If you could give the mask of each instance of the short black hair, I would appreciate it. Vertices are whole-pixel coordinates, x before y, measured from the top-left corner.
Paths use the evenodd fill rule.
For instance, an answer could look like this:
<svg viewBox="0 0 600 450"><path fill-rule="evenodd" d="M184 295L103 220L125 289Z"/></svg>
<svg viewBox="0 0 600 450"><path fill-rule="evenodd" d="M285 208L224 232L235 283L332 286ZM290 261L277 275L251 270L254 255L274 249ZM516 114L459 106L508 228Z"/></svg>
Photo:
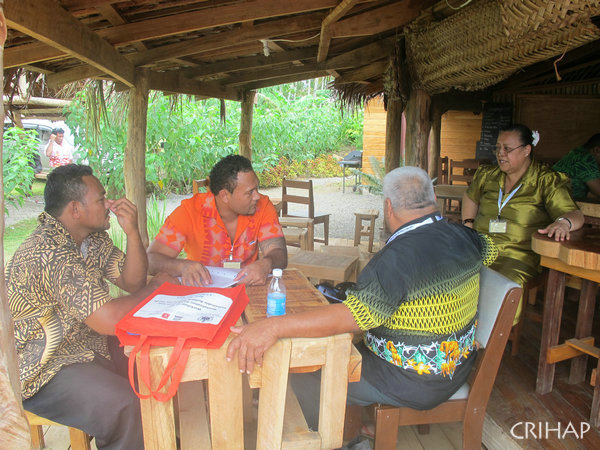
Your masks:
<svg viewBox="0 0 600 450"><path fill-rule="evenodd" d="M228 155L220 160L213 168L209 175L210 190L216 196L222 189L226 189L232 194L237 185L237 177L239 172L252 172L253 170L250 160L243 156L239 155Z"/></svg>
<svg viewBox="0 0 600 450"><path fill-rule="evenodd" d="M533 134L530 128L522 124L511 124L500 129L500 132L515 132L519 135L519 139L522 145L531 145L533 148Z"/></svg>
<svg viewBox="0 0 600 450"><path fill-rule="evenodd" d="M45 207L44 210L54 217L59 217L62 213L65 207L72 201L82 201L87 191L87 187L82 177L94 175L91 167L85 165L73 164L56 167L48 176L44 192Z"/></svg>
<svg viewBox="0 0 600 450"><path fill-rule="evenodd" d="M60 128L54 128L51 132L51 134L64 134L64 129Z"/></svg>

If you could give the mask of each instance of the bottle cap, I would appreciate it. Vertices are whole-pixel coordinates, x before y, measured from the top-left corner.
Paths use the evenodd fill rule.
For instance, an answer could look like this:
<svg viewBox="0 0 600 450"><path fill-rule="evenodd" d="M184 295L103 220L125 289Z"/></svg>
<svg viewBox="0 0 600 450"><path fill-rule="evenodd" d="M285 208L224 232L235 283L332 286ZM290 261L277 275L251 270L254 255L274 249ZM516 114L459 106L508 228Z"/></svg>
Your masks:
<svg viewBox="0 0 600 450"><path fill-rule="evenodd" d="M276 269L273 269L272 274L274 277L281 277L282 275L282 269L278 268L274 268Z"/></svg>

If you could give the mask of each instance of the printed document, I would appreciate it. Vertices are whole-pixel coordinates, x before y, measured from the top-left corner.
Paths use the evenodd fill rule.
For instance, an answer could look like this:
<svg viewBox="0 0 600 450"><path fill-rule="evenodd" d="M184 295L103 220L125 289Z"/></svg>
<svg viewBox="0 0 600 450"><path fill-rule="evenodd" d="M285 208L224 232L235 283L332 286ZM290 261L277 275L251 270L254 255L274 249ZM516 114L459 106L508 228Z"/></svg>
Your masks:
<svg viewBox="0 0 600 450"><path fill-rule="evenodd" d="M232 303L232 299L223 295L215 293L197 293L183 296L178 296L159 294L153 298L135 313L132 315L135 317L148 318L157 318L170 321L179 322L193 322L207 324L218 325L226 314Z"/></svg>

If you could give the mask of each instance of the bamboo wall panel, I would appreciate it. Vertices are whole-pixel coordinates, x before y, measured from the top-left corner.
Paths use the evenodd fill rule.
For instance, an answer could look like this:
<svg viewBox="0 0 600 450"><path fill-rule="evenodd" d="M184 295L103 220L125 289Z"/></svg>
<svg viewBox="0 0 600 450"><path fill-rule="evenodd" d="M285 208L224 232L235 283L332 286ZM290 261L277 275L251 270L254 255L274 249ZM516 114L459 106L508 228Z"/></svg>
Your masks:
<svg viewBox="0 0 600 450"><path fill-rule="evenodd" d="M383 160L385 153L386 121L386 112L384 108L383 100L380 96L369 101L365 107L363 127L363 155L362 159L363 165L362 171L366 173L373 174L373 170L371 164L370 157L376 157L383 165Z"/></svg>
<svg viewBox="0 0 600 450"><path fill-rule="evenodd" d="M441 157L447 156L453 160L459 160L475 158L476 150L476 144L479 139L481 134L482 118L482 114L477 115L469 111L449 111L442 115L441 128Z"/></svg>

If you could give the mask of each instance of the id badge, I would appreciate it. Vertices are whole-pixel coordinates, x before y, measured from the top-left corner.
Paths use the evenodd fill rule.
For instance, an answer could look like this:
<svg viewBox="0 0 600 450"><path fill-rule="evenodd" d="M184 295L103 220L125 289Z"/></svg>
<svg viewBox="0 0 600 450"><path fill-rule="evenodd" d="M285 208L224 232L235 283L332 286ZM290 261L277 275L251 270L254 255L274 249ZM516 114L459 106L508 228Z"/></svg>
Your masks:
<svg viewBox="0 0 600 450"><path fill-rule="evenodd" d="M507 221L506 219L502 219L498 218L500 219L491 219L489 223L489 232L492 233L506 233L507 229Z"/></svg>
<svg viewBox="0 0 600 450"><path fill-rule="evenodd" d="M238 261L229 259L225 259L222 261L224 269L225 268L240 269L241 267L241 261Z"/></svg>

